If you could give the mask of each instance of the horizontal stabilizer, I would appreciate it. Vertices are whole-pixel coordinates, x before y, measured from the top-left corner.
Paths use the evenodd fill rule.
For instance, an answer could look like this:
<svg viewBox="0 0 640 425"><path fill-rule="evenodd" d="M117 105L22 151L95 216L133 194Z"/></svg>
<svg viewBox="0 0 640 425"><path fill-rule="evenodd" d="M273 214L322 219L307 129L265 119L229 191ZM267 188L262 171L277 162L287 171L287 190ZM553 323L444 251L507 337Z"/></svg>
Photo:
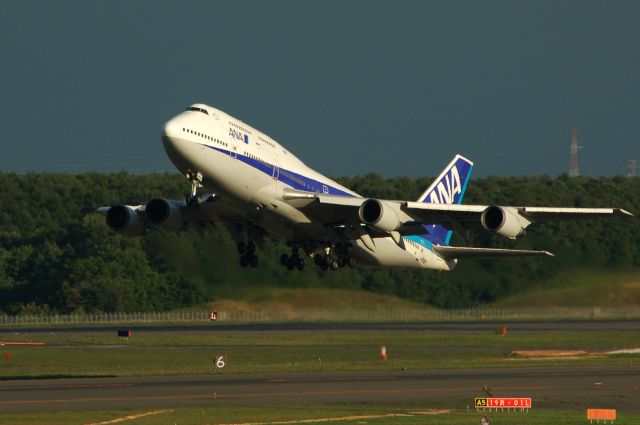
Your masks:
<svg viewBox="0 0 640 425"><path fill-rule="evenodd" d="M484 248L462 247L442 246L433 245L433 251L441 257L446 260L464 258L480 258L503 257L526 256L553 256L555 255L547 251L525 250L500 249Z"/></svg>

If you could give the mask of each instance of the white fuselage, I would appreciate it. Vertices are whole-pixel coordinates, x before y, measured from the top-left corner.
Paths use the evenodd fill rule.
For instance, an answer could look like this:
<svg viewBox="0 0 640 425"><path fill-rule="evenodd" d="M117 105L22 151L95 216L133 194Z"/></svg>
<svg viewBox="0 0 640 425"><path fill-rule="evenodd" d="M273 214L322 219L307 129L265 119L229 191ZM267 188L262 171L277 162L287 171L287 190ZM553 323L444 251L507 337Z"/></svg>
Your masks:
<svg viewBox="0 0 640 425"><path fill-rule="evenodd" d="M217 109L201 104L195 104L166 123L163 129L163 143L169 157L182 174L198 176L205 187L213 191L248 221L263 228L274 235L289 240L310 240L329 243L346 242L345 236L332 227L311 218L293 202L284 202L284 190L291 190L340 196L361 197L356 193L310 168L277 142L265 134ZM355 248L354 254L359 264L451 270L456 262L446 262L430 249L404 237L397 244L391 237L375 238L375 251L371 251L356 237L348 237Z"/></svg>

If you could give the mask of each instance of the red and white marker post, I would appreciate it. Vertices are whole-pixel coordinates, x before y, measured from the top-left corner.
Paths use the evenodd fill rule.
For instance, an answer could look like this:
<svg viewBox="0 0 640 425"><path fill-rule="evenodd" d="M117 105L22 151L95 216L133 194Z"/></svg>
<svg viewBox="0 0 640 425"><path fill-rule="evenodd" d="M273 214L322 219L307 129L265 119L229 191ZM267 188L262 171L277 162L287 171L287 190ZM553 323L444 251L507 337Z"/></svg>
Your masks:
<svg viewBox="0 0 640 425"><path fill-rule="evenodd" d="M384 361L386 361L388 358L386 347L385 345L382 345L380 349L380 359Z"/></svg>

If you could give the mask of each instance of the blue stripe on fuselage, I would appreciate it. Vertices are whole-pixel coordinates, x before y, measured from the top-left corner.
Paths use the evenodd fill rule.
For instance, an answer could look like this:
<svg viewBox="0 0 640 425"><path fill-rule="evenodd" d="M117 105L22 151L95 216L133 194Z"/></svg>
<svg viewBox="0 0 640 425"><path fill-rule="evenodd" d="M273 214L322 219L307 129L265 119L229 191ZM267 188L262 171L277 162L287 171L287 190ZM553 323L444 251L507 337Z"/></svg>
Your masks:
<svg viewBox="0 0 640 425"><path fill-rule="evenodd" d="M336 188L304 176L286 169L278 168L278 180L292 187L292 188L315 193L326 193L332 195L353 197L353 195ZM235 158L274 178L274 165L254 159L245 155L238 154ZM432 242L424 237L416 235L406 236L404 238L422 246L432 251ZM202 145L227 155L231 155L231 151L207 145Z"/></svg>
<svg viewBox="0 0 640 425"><path fill-rule="evenodd" d="M354 195L348 193L329 185L310 178L298 173L285 169L277 167L277 171L274 170L274 165L266 162L260 161L245 155L238 154L235 158L260 171L271 177L275 178L274 174L277 174L277 180L282 182L297 190L339 196L353 197ZM227 155L231 155L231 151L204 144L202 145Z"/></svg>

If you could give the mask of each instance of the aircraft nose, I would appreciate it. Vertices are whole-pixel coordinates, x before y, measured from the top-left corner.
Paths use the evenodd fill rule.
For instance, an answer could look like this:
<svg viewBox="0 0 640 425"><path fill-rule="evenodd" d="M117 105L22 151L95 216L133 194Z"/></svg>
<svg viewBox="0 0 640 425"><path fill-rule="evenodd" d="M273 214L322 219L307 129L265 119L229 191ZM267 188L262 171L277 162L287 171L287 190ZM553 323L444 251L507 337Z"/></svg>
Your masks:
<svg viewBox="0 0 640 425"><path fill-rule="evenodd" d="M162 129L162 135L163 139L175 138L179 136L183 129L182 125L178 120L174 118L165 123Z"/></svg>

